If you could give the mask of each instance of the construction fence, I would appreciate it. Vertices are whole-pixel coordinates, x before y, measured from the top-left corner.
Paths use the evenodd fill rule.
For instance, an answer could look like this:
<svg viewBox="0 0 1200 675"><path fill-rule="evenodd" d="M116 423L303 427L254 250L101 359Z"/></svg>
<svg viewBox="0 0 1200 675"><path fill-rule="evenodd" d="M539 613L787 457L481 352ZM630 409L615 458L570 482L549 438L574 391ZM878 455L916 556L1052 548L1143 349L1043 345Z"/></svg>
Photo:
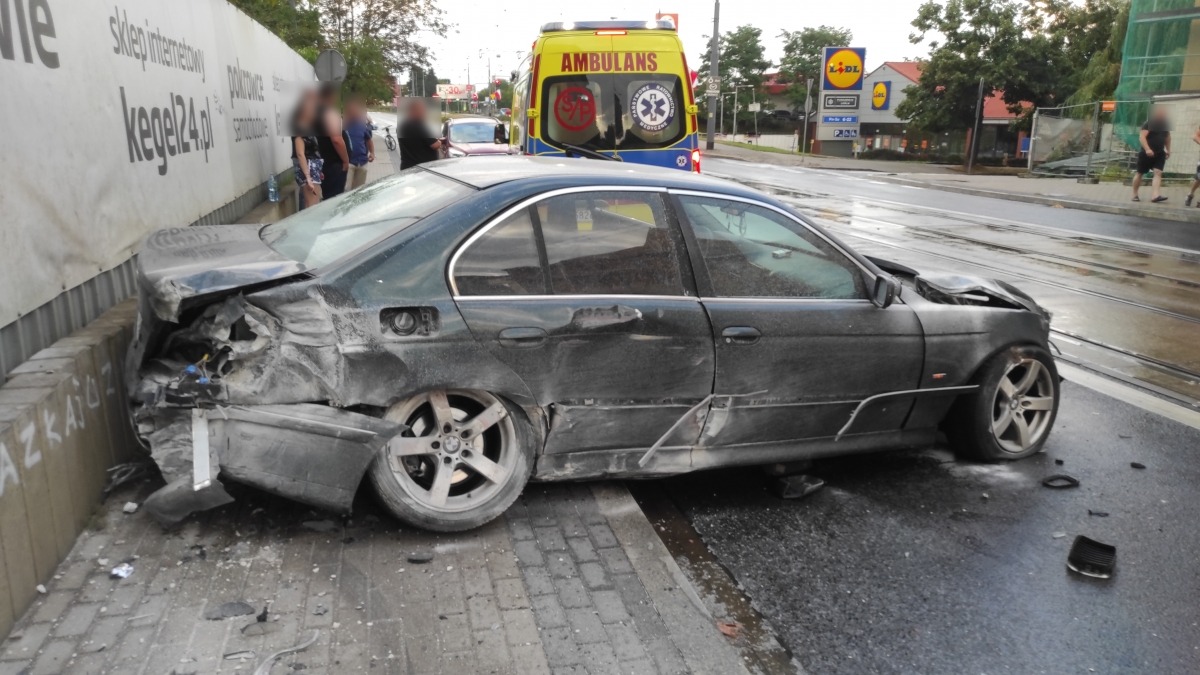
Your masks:
<svg viewBox="0 0 1200 675"><path fill-rule="evenodd" d="M1083 179L1117 180L1127 178L1134 169L1141 127L1148 117L1152 105L1158 104L1167 108L1172 130L1172 151L1165 169L1167 175L1192 176L1200 162L1200 146L1191 141L1200 126L1200 97L1176 95L1129 101L1099 101L1069 106L1040 108L1035 111L1028 151L1029 168L1035 175L1077 177Z"/></svg>

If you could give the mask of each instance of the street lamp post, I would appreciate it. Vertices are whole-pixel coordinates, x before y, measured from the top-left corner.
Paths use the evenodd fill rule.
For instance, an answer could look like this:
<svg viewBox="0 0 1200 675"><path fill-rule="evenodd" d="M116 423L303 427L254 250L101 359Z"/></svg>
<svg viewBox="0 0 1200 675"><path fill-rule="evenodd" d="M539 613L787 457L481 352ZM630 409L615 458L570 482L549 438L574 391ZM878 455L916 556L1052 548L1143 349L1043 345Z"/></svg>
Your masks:
<svg viewBox="0 0 1200 675"><path fill-rule="evenodd" d="M737 114L739 110L737 99L737 92L742 88L750 88L753 90L753 85L735 85L734 92L733 128L732 133L734 142L736 142L737 124Z"/></svg>
<svg viewBox="0 0 1200 675"><path fill-rule="evenodd" d="M719 133L723 134L724 132L723 118L724 100L729 96L734 95L734 92L724 92L720 94L720 100L719 123L718 125L719 129Z"/></svg>
<svg viewBox="0 0 1200 675"><path fill-rule="evenodd" d="M707 119L706 150L713 150L715 142L715 120L711 113L717 106L718 89L713 83L719 81L719 23L720 5L719 0L714 0L713 30L710 45L709 65L710 69L710 79L707 90L707 102L708 114Z"/></svg>

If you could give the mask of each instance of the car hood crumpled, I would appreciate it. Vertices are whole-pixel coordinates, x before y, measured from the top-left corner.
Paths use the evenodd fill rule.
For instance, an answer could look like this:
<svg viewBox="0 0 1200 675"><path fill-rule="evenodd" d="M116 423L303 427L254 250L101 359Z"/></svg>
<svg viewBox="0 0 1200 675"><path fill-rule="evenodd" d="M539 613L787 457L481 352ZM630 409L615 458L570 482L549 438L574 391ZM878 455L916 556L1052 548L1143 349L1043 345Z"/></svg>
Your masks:
<svg viewBox="0 0 1200 675"><path fill-rule="evenodd" d="M177 321L182 303L188 299L257 284L284 279L306 272L305 266L278 253L262 242L255 225L214 225L166 229L155 232L148 236L138 257L139 280L148 296L155 315L165 321Z"/></svg>
<svg viewBox="0 0 1200 675"><path fill-rule="evenodd" d="M932 290L941 295L953 297L960 296L980 295L1023 309L1041 314L1045 311L1026 293L1003 281L972 276L947 273L920 273L915 280L917 291L926 297L934 300L926 290Z"/></svg>

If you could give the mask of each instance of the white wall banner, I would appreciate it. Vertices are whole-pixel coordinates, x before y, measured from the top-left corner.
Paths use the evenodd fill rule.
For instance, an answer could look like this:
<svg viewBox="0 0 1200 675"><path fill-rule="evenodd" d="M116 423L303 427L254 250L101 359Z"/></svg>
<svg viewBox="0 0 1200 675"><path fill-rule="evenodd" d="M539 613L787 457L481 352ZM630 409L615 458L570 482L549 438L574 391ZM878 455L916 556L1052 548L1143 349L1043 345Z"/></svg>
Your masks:
<svg viewBox="0 0 1200 675"><path fill-rule="evenodd" d="M286 120L297 87L314 82L311 66L270 32L222 0L0 0L0 142L4 149L0 172L0 261L4 282L0 297L0 325L5 325L68 289L124 262L148 232L161 227L186 225L228 203L291 164Z"/></svg>

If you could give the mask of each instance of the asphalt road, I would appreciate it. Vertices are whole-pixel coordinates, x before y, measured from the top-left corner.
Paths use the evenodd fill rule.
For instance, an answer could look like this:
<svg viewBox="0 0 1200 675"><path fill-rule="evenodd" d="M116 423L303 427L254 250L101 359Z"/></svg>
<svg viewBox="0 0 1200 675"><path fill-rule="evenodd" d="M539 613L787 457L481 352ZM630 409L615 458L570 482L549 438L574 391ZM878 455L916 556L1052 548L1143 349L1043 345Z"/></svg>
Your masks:
<svg viewBox="0 0 1200 675"><path fill-rule="evenodd" d="M769 479L759 470L708 472L666 480L667 492L809 673L1197 673L1200 662L1200 536L1199 463L1200 432L1067 382L1058 422L1043 454L1012 464L988 465L957 462L944 448L819 461L807 472L825 479L827 487L800 502L780 500L769 489ZM1064 565L1073 538L1080 534L1117 546L1117 572L1109 581L1092 580L1070 573ZM1061 491L1041 486L1041 478L1061 471L1079 478L1081 487Z"/></svg>
<svg viewBox="0 0 1200 675"><path fill-rule="evenodd" d="M802 501L777 499L760 469L724 470L665 480L666 493L805 669L812 673L1200 673L1200 498L1200 431L1070 382L1064 385L1060 415L1044 454L1013 464L988 465L958 462L946 448L819 461L807 471L826 480L826 488ZM1055 324L1077 336L1138 353L1192 369L1196 358L1200 229L1174 222L1141 220L900 186L849 172L807 170L709 159L706 171L777 191L858 249L908 264L1009 278L1055 310ZM1073 538L1080 534L1117 546L1117 575L1104 582L1068 572L1064 563ZM1132 381L1152 390L1156 375L1144 360L1124 368ZM1081 479L1078 489L1055 490L1041 486L1042 478L1061 471ZM1187 370L1170 385L1186 395L1196 383Z"/></svg>
<svg viewBox="0 0 1200 675"><path fill-rule="evenodd" d="M799 168L712 158L707 158L703 167L706 173L764 186L777 185L847 198L861 197L915 206L934 207L944 211L999 217L1037 225L1081 233L1111 237L1200 251L1200 228L1193 224L1171 221L1143 219L1091 212L1052 208L1048 206L948 192L886 182L868 172Z"/></svg>

